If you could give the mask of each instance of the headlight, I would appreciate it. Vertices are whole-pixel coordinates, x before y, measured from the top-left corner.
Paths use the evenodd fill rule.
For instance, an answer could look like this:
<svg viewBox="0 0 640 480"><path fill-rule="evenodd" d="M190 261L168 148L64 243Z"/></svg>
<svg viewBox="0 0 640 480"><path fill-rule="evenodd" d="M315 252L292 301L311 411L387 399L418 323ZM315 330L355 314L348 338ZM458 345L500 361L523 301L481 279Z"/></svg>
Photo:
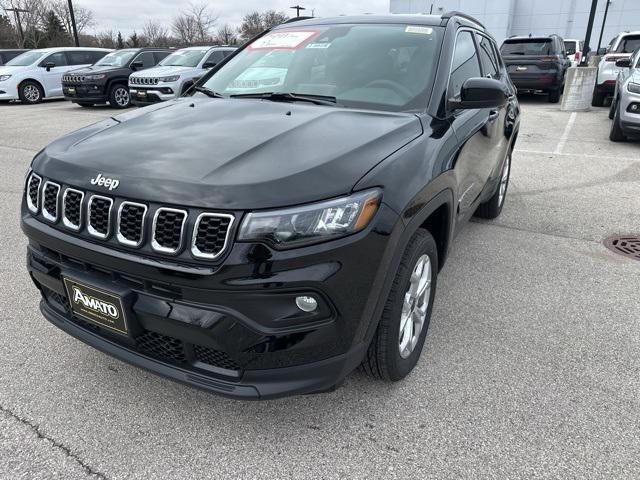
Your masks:
<svg viewBox="0 0 640 480"><path fill-rule="evenodd" d="M627 88L629 92L640 94L640 84L631 82L629 84L628 82ZM1 76L0 78L1 80Z"/></svg>
<svg viewBox="0 0 640 480"><path fill-rule="evenodd" d="M97 74L93 75L88 75L84 78L87 80L98 80L106 78L107 75L105 74Z"/></svg>
<svg viewBox="0 0 640 480"><path fill-rule="evenodd" d="M9 79L12 76L10 75L0 75L0 81L4 81Z"/></svg>
<svg viewBox="0 0 640 480"><path fill-rule="evenodd" d="M160 81L165 82L174 82L180 79L180 77L179 75L176 75L172 76L164 77L160 78Z"/></svg>
<svg viewBox="0 0 640 480"><path fill-rule="evenodd" d="M269 243L275 248L290 248L329 240L345 236L359 231L365 228L369 223L378 209L381 197L381 190L369 190L349 196L327 201L303 206L265 212L254 212L247 215L242 224L239 235L239 241L263 241Z"/></svg>

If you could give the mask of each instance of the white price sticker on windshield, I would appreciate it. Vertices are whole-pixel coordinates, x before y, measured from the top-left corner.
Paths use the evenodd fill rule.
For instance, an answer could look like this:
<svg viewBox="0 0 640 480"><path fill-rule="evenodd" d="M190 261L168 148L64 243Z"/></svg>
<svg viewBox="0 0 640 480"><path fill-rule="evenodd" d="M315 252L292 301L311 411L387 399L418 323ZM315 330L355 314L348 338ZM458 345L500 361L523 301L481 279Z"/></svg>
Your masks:
<svg viewBox="0 0 640 480"><path fill-rule="evenodd" d="M247 48L254 50L263 49L296 49L320 32L316 30L297 30L295 31L278 31L272 32L258 39Z"/></svg>
<svg viewBox="0 0 640 480"><path fill-rule="evenodd" d="M429 27L419 26L407 26L405 29L405 33L413 33L417 34L430 35L433 33L433 29Z"/></svg>

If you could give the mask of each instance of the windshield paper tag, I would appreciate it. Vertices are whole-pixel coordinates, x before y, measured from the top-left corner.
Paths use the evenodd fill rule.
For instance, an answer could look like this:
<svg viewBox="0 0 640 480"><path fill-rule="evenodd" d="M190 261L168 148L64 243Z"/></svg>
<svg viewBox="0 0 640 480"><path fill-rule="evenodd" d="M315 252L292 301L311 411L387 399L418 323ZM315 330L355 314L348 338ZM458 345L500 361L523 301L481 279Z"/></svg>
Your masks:
<svg viewBox="0 0 640 480"><path fill-rule="evenodd" d="M308 40L320 32L316 30L306 30L302 31L280 31L272 32L258 39L249 46L248 48L252 50L265 49L296 49Z"/></svg>
<svg viewBox="0 0 640 480"><path fill-rule="evenodd" d="M431 35L433 31L433 29L429 27L417 26L407 26L405 29L405 33L411 33L427 35Z"/></svg>
<svg viewBox="0 0 640 480"><path fill-rule="evenodd" d="M311 49L326 49L330 47L331 43L309 43L306 47L306 48Z"/></svg>

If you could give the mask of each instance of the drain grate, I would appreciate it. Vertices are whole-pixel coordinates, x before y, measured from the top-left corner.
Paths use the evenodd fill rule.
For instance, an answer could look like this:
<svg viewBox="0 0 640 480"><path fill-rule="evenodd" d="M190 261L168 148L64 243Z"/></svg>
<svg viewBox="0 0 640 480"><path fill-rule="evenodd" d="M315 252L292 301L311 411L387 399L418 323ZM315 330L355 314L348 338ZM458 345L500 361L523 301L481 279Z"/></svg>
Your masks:
<svg viewBox="0 0 640 480"><path fill-rule="evenodd" d="M618 254L640 261L640 236L636 235L617 235L606 238L604 241L604 245L609 249Z"/></svg>

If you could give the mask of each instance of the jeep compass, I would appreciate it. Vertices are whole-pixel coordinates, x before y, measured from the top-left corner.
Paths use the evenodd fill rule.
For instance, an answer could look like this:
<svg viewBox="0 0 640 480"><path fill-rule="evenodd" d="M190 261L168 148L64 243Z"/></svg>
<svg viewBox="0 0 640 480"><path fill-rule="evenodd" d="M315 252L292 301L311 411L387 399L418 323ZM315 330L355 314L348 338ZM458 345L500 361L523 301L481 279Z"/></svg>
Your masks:
<svg viewBox="0 0 640 480"><path fill-rule="evenodd" d="M213 68L183 97L107 119L58 139L36 155L26 176L21 215L22 228L29 239L27 268L42 297L41 311L50 322L82 341L117 358L184 383L233 398L261 399L332 390L358 365L374 377L395 382L410 373L421 355L434 303L438 272L443 268L455 234L469 217L495 218L503 209L520 115L517 99L494 40L477 20L455 12L439 16L369 16L298 20L267 30Z"/></svg>

